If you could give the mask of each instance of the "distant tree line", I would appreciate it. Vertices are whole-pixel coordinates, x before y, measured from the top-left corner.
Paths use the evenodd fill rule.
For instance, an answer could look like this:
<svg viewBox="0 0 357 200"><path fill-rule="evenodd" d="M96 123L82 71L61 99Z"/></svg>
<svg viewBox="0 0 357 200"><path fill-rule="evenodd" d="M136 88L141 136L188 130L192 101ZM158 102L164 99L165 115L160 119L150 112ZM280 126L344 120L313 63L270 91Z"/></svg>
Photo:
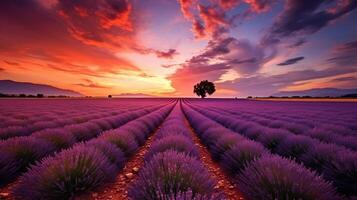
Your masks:
<svg viewBox="0 0 357 200"><path fill-rule="evenodd" d="M345 94L347 95L337 96L339 97L325 96L316 97L308 96L278 96L280 97L276 96L262 97L254 97L250 96L246 97L249 99L256 98L357 98L357 94Z"/></svg>
<svg viewBox="0 0 357 200"><path fill-rule="evenodd" d="M69 96L61 95L53 95L45 96L44 94L40 94L40 93L36 95L28 94L6 94L0 93L0 98L69 98Z"/></svg>

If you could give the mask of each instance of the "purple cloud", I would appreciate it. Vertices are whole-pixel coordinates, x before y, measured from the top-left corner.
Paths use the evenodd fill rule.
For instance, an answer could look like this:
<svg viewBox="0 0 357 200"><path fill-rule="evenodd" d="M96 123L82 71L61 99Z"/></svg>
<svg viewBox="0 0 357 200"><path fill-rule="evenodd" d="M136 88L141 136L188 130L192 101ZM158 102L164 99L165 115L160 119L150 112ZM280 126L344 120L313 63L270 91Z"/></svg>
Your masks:
<svg viewBox="0 0 357 200"><path fill-rule="evenodd" d="M326 26L331 22L349 13L357 7L357 2L354 0L338 1L312 0L287 0L284 7L284 11L280 15L275 21L267 33L263 38L262 42L265 44L277 43L284 39L289 38L295 37L297 35L301 36L311 34L316 32Z"/></svg>
<svg viewBox="0 0 357 200"><path fill-rule="evenodd" d="M221 88L230 89L238 91L241 96L247 96L251 95L262 96L268 96L278 91L287 86L295 85L295 82L304 81L308 81L313 79L326 78L335 76L340 75L346 75L357 72L357 68L353 67L338 68L334 67L332 67L322 70L312 70L314 69L304 70L292 71L285 73L276 75L268 76L263 74L259 74L252 76L239 78L233 81L227 81L222 83L218 83L217 87Z"/></svg>
<svg viewBox="0 0 357 200"><path fill-rule="evenodd" d="M357 41L352 41L337 46L335 47L327 60L328 62L340 67L341 66L357 66Z"/></svg>
<svg viewBox="0 0 357 200"><path fill-rule="evenodd" d="M297 57L285 60L284 62L277 64L277 65L281 66L292 65L297 63L303 60L305 57L301 56L302 57Z"/></svg>

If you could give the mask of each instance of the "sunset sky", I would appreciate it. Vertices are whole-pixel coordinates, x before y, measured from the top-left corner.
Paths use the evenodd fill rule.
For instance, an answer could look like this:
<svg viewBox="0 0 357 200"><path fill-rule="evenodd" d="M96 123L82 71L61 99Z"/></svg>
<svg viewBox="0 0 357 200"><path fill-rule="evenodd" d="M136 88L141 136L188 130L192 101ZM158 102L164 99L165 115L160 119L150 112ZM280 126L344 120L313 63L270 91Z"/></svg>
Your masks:
<svg viewBox="0 0 357 200"><path fill-rule="evenodd" d="M270 95L278 91L300 90L325 87L346 88L357 88L357 0L167 0L0 0L0 79L46 84L80 92L86 95L98 96L111 94L136 93L160 96L193 96L192 90L195 83L205 79L216 82L217 90L216 96L228 97L253 95L258 96Z"/></svg>

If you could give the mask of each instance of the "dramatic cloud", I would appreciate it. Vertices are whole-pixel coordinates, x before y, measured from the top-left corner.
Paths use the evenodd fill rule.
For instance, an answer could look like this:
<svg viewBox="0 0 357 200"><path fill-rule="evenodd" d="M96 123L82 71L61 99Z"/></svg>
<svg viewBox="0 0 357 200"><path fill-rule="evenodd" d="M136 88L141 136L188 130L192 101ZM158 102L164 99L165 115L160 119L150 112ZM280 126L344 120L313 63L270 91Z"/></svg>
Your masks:
<svg viewBox="0 0 357 200"><path fill-rule="evenodd" d="M330 68L323 70L307 70L293 71L276 75L268 76L270 75L259 74L249 77L245 77L239 78L233 81L229 81L221 83L217 83L218 87L237 91L240 96L247 96L251 95L262 96L268 96L288 86L291 86L301 81L310 81L314 79L326 78L335 76L339 75L343 75L357 72L357 68L349 67L351 68Z"/></svg>
<svg viewBox="0 0 357 200"><path fill-rule="evenodd" d="M118 35L118 31L120 31L122 35L133 31L133 23L130 18L132 7L128 0L79 0L75 1L69 0L59 0L57 4L55 4L53 8L66 22L68 29L72 36L86 44L92 45L103 46L107 47L111 45L116 46L121 46L120 38Z"/></svg>
<svg viewBox="0 0 357 200"><path fill-rule="evenodd" d="M157 57L162 58L172 59L174 56L178 54L178 52L174 49L169 49L169 50L165 52L166 51L156 51L156 53Z"/></svg>
<svg viewBox="0 0 357 200"><path fill-rule="evenodd" d="M357 41L350 41L352 42L348 42L341 45L336 46L333 50L329 58L328 57L328 62L333 63L338 66L342 67L347 66L353 66L357 67Z"/></svg>
<svg viewBox="0 0 357 200"><path fill-rule="evenodd" d="M352 81L356 81L357 79L357 77L349 76L348 77L344 77L332 79L333 82L336 82L334 81L339 82Z"/></svg>
<svg viewBox="0 0 357 200"><path fill-rule="evenodd" d="M172 59L177 55L179 54L176 49L169 49L166 51L162 51L150 48L144 48L136 47L132 49L134 50L134 51L141 54L153 54L157 56L159 58L168 59Z"/></svg>
<svg viewBox="0 0 357 200"><path fill-rule="evenodd" d="M305 39L300 38L300 39L297 40L292 44L287 47L292 48L293 48L293 49L301 46L307 42Z"/></svg>
<svg viewBox="0 0 357 200"><path fill-rule="evenodd" d="M133 36L129 36L124 32L128 27L116 21L123 18L122 13L128 13L130 6L124 1L67 1L68 0L55 1L51 4L45 6L42 0L5 0L0 2L0 26L5 28L0 28L0 35L9 37L0 37L0 53L4 56L16 59L19 64L24 63L24 67L28 66L28 63L39 63L39 66L44 66L49 69L48 65L57 66L49 68L56 69L61 69L82 74L103 75L109 73L116 73L122 70L140 70L128 61L115 56L115 51L124 50L120 46L133 44ZM74 31L82 34L75 36ZM116 38L115 42L107 38ZM117 46L115 43L121 43ZM94 7L92 3L96 3ZM88 16L85 15L86 11Z"/></svg>
<svg viewBox="0 0 357 200"><path fill-rule="evenodd" d="M188 63L189 65L195 63L199 63L203 65L209 66L209 63L215 62L227 67L228 68L233 69L243 75L251 74L259 70L262 63L266 62L267 57L265 56L264 49L260 46L253 44L247 40L238 40L231 37L226 38L211 40L208 44L205 50L202 54L193 57Z"/></svg>
<svg viewBox="0 0 357 200"><path fill-rule="evenodd" d="M292 58L284 61L284 62L277 64L277 65L281 66L292 65L298 63L298 62L303 60L305 57L294 57L296 58Z"/></svg>
<svg viewBox="0 0 357 200"><path fill-rule="evenodd" d="M199 15L203 22L204 23L200 26L204 27L204 31L203 35L206 36L212 36L216 37L222 33L225 32L225 29L230 26L231 22L229 22L224 12L220 9L215 6L204 6L200 4L198 6ZM199 28L198 32L201 34L202 31L200 27Z"/></svg>
<svg viewBox="0 0 357 200"><path fill-rule="evenodd" d="M92 81L88 79L84 79L82 80L86 83L79 83L74 85L76 85L89 88L109 88L109 87L101 85Z"/></svg>
<svg viewBox="0 0 357 200"><path fill-rule="evenodd" d="M308 89L320 86L339 87L352 87L356 83L357 47L355 22L357 1L353 0L199 0L156 1L158 0L134 1L126 0L0 0L0 73L2 78L49 84L64 88L72 88L88 95L102 95L128 93L139 93L161 95L170 95L173 90L176 95L192 95L192 86L199 81L207 79L217 84L217 94L235 95L235 91L242 95L269 95L280 90ZM309 55L309 61L305 62L305 58L299 55Z"/></svg>
<svg viewBox="0 0 357 200"><path fill-rule="evenodd" d="M219 0L220 6L225 9L231 9L237 6L242 2L243 2L249 5L251 10L255 12L261 12L268 11L271 7L272 3L276 1L274 0Z"/></svg>
<svg viewBox="0 0 357 200"><path fill-rule="evenodd" d="M17 66L21 65L19 63L5 60L3 60L3 62L9 65Z"/></svg>
<svg viewBox="0 0 357 200"><path fill-rule="evenodd" d="M228 32L230 28L234 27L234 22L238 16L241 16L241 13L229 13L234 7L238 6L242 2L239 0L213 0L210 5L206 2L198 0L178 0L180 4L182 13L187 20L191 21L192 25L192 30L196 38L214 38L220 35ZM243 15L244 16L250 13L257 13L267 11L270 9L272 4L275 0L243 0L244 3L248 4L249 8Z"/></svg>
<svg viewBox="0 0 357 200"><path fill-rule="evenodd" d="M174 74L169 77L173 86L178 93L182 93L191 85L203 79L208 79L211 81L218 81L221 76L230 70L234 70L243 76L249 76L259 71L263 63L269 60L268 59L265 54L263 49L259 46L253 44L246 40L240 40L231 37L227 38L223 38L210 41L204 51L200 54L193 57L184 64Z"/></svg>
<svg viewBox="0 0 357 200"><path fill-rule="evenodd" d="M301 36L314 33L318 31L322 28L326 26L331 22L349 13L357 7L357 2L354 0L338 0L334 1L316 0L287 0L285 4L284 10L277 19L272 25L268 32L263 39L263 43L269 44L278 42L285 38L291 38L297 36Z"/></svg>

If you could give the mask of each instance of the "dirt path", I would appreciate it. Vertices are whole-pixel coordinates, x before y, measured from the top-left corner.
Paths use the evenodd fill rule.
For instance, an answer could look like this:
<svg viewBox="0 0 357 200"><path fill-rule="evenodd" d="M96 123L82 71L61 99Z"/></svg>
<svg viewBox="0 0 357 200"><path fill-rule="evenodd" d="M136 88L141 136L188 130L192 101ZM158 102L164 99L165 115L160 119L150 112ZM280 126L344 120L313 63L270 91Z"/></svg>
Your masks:
<svg viewBox="0 0 357 200"><path fill-rule="evenodd" d="M200 159L201 161L211 174L211 177L217 181L217 186L216 184L215 189L218 191L223 191L226 196L229 200L242 200L244 199L231 178L222 170L218 164L218 163L214 162L210 155L209 151L207 149L200 141L193 129L190 125L188 121L185 116L185 122L192 136L192 138L199 151L200 155Z"/></svg>
<svg viewBox="0 0 357 200"><path fill-rule="evenodd" d="M17 179L16 179L10 183L6 185L0 189L0 200L13 200L15 199L11 194L12 189L19 181L18 177Z"/></svg>
<svg viewBox="0 0 357 200"><path fill-rule="evenodd" d="M79 200L86 200L90 199L95 200L107 200L111 199L120 200L128 200L128 187L135 179L139 170L143 167L144 163L144 156L150 147L156 132L160 129L159 128L152 134L151 134L144 145L140 147L139 151L137 152L131 157L117 176L115 182L113 183L106 184L95 190L89 193L80 196L74 199Z"/></svg>

